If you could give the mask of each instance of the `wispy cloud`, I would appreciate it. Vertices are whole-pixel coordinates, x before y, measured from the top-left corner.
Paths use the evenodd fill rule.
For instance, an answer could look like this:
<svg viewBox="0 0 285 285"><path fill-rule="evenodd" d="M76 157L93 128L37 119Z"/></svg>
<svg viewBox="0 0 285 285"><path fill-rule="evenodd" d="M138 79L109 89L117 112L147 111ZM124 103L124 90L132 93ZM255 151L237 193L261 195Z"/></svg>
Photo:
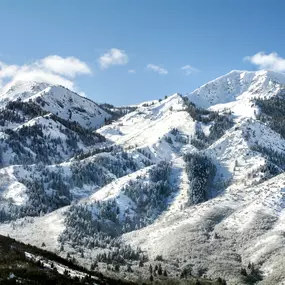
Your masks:
<svg viewBox="0 0 285 285"><path fill-rule="evenodd" d="M254 55L245 57L244 60L248 61L254 65L258 66L259 69L268 69L274 71L281 72L285 72L285 59L281 57L275 52L269 53L271 54L267 54L264 52L259 52Z"/></svg>
<svg viewBox="0 0 285 285"><path fill-rule="evenodd" d="M129 69L128 72L129 73L133 74L136 73L136 70L132 69Z"/></svg>
<svg viewBox="0 0 285 285"><path fill-rule="evenodd" d="M111 49L100 57L99 60L98 59L101 68L104 69L108 68L113 65L123 65L127 64L129 60L128 56L124 50L122 50L115 48L113 48Z"/></svg>
<svg viewBox="0 0 285 285"><path fill-rule="evenodd" d="M10 65L0 61L0 89L4 87L3 85L9 86L13 85L16 81L33 81L44 82L52 84L57 84L62 85L72 90L76 91L75 84L73 80L76 76L81 75L92 74L90 67L84 62L74 57L68 57L64 58L56 55L51 55L44 58L35 61L29 64L19 65Z"/></svg>
<svg viewBox="0 0 285 285"><path fill-rule="evenodd" d="M168 70L165 69L157 65L152 64L148 64L147 67L149 69L153 71L158 73L159 74L164 75L168 74Z"/></svg>
<svg viewBox="0 0 285 285"><path fill-rule="evenodd" d="M190 65L186 65L182 67L181 66L181 70L185 72L186 75L190 75L191 74L200 72L199 70L195 68Z"/></svg>

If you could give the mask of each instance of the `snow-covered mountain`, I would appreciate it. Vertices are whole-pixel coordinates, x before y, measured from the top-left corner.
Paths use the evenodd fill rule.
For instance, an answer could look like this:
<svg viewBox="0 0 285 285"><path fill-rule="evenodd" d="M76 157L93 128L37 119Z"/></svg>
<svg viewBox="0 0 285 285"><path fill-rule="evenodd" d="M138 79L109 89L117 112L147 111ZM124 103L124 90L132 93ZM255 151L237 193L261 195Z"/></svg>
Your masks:
<svg viewBox="0 0 285 285"><path fill-rule="evenodd" d="M189 94L189 99L197 105L204 108L208 108L214 105L232 102L239 100L248 99L256 97L267 98L274 96L284 89L285 81L285 76L284 74L266 70L262 70L255 72L234 70L229 73L214 80L207 83Z"/></svg>
<svg viewBox="0 0 285 285"><path fill-rule="evenodd" d="M28 81L18 81L7 85L2 89L1 90L0 99L1 97L1 105L3 105L8 102L17 100L19 97L22 101L36 94L50 86L50 84L44 82Z"/></svg>
<svg viewBox="0 0 285 285"><path fill-rule="evenodd" d="M111 118L111 115L101 108L94 102L71 91L63 86L55 85L50 85L46 83L30 82L18 82L0 95L0 106L5 108L6 104L12 101L33 102L41 107L42 110L54 114L63 119L77 122L83 127L92 129L97 128L103 125L105 121Z"/></svg>
<svg viewBox="0 0 285 285"><path fill-rule="evenodd" d="M186 96L174 94L162 100L146 102L133 107L117 108L108 104L100 106L62 87L40 85L36 91L30 87L25 87L26 93L21 97L16 87L8 92L14 96L3 95L0 119L4 118L0 140L2 155L0 174L0 221L0 234L7 234L20 240L39 246L44 242L47 248L63 255L71 254L83 265L97 267L108 274L111 264L122 267L119 274L133 280L148 280L150 276L159 279L159 273L150 272L149 266L162 266L171 280L197 277L222 278L229 284L284 284L285 278L283 271L284 257L285 175L285 75L268 71L233 71L228 74L209 82ZM88 128L106 123L94 132Z"/></svg>

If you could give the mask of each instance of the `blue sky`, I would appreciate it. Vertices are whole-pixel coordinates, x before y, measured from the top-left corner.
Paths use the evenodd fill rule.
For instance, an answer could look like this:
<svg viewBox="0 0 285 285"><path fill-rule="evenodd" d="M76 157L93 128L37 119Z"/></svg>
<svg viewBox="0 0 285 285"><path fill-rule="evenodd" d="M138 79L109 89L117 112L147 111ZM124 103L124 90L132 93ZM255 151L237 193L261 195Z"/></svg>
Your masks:
<svg viewBox="0 0 285 285"><path fill-rule="evenodd" d="M11 80L22 77L27 70L31 71L25 78L44 69L44 73L51 73L74 89L83 92L89 97L99 102L109 102L117 105L130 104L163 97L176 92L184 93L190 92L208 81L235 69L257 70L262 67L285 72L285 54L284 19L285 0L238 0L195 0L106 0L102 1L90 0L40 0L0 0L0 84L2 68L2 86Z"/></svg>

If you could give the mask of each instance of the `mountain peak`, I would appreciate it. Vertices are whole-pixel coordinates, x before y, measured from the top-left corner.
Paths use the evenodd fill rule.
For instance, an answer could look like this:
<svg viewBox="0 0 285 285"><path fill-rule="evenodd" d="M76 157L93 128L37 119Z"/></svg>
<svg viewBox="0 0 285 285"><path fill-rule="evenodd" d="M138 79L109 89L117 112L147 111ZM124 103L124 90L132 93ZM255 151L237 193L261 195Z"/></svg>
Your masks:
<svg viewBox="0 0 285 285"><path fill-rule="evenodd" d="M197 105L204 108L208 108L214 105L220 104L224 104L236 101L237 100L244 99L248 100L254 97L267 97L276 95L285 84L285 74L268 70L248 71L232 70L232 71L209 82L203 85L189 94L189 99Z"/></svg>
<svg viewBox="0 0 285 285"><path fill-rule="evenodd" d="M16 81L5 86L0 94L0 101L9 101L18 100L16 99L20 98L23 100L30 96L31 96L43 90L51 85L47 83L43 82L31 81Z"/></svg>
<svg viewBox="0 0 285 285"><path fill-rule="evenodd" d="M179 275L190 263L193 276L199 276L202 268L212 280L224 275L231 284L244 284L244 275L240 273L246 264L265 271L273 268L279 278L282 267L279 256L284 257L282 245L284 237L279 225L284 225L285 209L284 201L285 169L285 126L282 113L285 108L280 102L262 106L251 98L269 98L284 89L285 75L270 71L244 71L234 70L194 90L189 97L196 105L192 104L178 93L156 100L142 103L131 108L124 107L120 115L113 120L107 120L109 115L94 102L58 85L50 85L35 94L18 95L25 100L7 105L7 110L2 110L0 151L0 233L7 234L40 247L42 243L54 251L72 251L78 262L98 262L98 267L109 263L109 248L112 261L118 257L122 264L134 264L137 276L145 276L145 270L140 272L139 260L144 260L142 254L146 253L150 264L155 264L159 255L172 276ZM137 248L143 250L133 254L137 260L129 260L130 253ZM278 284L270 279L264 274L266 284ZM122 269L115 274L126 274L126 270ZM88 129L103 126L95 132ZM256 116L256 109L265 116ZM114 106L110 105L105 108L112 111ZM206 105L209 110L197 107ZM106 251L106 258L101 254ZM179 266L172 266L175 261Z"/></svg>
<svg viewBox="0 0 285 285"><path fill-rule="evenodd" d="M95 102L76 93L61 85L54 85L43 82L33 81L18 81L5 87L4 91L0 96L0 107L5 107L8 102L19 100L26 102L32 101L46 111L56 115L66 120L70 120L78 122L82 127L95 129L103 125L106 119L108 119L112 116L99 107Z"/></svg>

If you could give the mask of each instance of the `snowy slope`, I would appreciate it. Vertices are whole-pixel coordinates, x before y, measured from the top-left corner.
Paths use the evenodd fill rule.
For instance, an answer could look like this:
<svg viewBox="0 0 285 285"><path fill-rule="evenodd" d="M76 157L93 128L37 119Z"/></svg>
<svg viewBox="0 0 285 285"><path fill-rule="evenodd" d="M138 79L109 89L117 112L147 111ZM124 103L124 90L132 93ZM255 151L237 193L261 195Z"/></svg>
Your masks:
<svg viewBox="0 0 285 285"><path fill-rule="evenodd" d="M137 110L128 114L112 124L101 128L97 131L113 142L126 148L140 148L151 154L156 159L170 159L175 156L175 151L172 147L179 149L181 148L181 144L175 144L171 146L163 139L167 136L171 136L170 132L174 129L178 129L181 137L185 137L185 139L194 134L195 130L195 123L188 113L185 110L185 106L183 100L180 95L175 94L160 102L154 102L152 104L145 107L139 106Z"/></svg>
<svg viewBox="0 0 285 285"><path fill-rule="evenodd" d="M207 268L207 275L214 277L222 276L232 284L242 281L238 278L238 272L251 261L257 264L266 257L279 256L279 260L273 263L272 259L262 265L268 273L270 267L278 267L280 257L283 253L283 248L279 246L284 243L280 229L272 229L270 225L276 221L284 210L284 174L253 188L240 189L238 193L228 192L221 196L197 206L189 208L179 212L144 229L124 235L124 240L135 246L140 246L148 251L153 258L158 255L162 255L166 259L174 259L178 256L181 263L185 260L190 264L194 264L193 272L197 272L200 268ZM265 236L272 243L263 242L259 245Z"/></svg>
<svg viewBox="0 0 285 285"><path fill-rule="evenodd" d="M31 81L20 81L11 85L6 86L2 89L2 93L0 95L0 107L5 106L6 103L10 101L14 101L18 99L24 100L36 94L50 86L50 84L46 83Z"/></svg>
<svg viewBox="0 0 285 285"><path fill-rule="evenodd" d="M4 131L0 132L0 136L2 139L0 145L5 151L1 153L1 164L4 166L14 164L29 164L42 162L45 163L59 163L72 157L79 152L84 152L101 143L102 139L95 133L88 132L84 128L84 133L82 133L80 128L75 129L72 125L69 126L67 122L59 121L57 117L47 114L47 115L36 117L21 124L5 127Z"/></svg>
<svg viewBox="0 0 285 285"><path fill-rule="evenodd" d="M95 102L79 95L62 86L56 85L51 85L39 82L18 82L8 88L6 87L0 96L0 107L4 108L6 104L11 101L20 100L25 102L29 102L31 101L39 105L43 110L56 115L66 120L75 121L85 128L97 128L103 125L106 119L108 119L112 116L98 106Z"/></svg>
<svg viewBox="0 0 285 285"><path fill-rule="evenodd" d="M114 238L122 238L122 242L136 248L141 247L153 262L157 255L162 255L166 265L178 264L174 274L180 274L183 268L191 266L193 275L206 275L212 278L224 277L229 284L248 284L240 269L246 269L250 278L254 273L247 268L250 261L261 273L263 280L259 284L284 284L285 276L282 270L284 266L285 176L285 138L271 128L270 121L261 122L256 115L261 111L254 102L254 98L270 98L284 94L285 75L267 71L233 71L204 85L187 96L190 100L207 111L188 104L178 93L160 101L153 101L136 105L136 109L116 121L102 127L97 131L109 140L99 146L87 145L78 140L82 157L63 156L62 163L47 165L40 170L35 166L29 166L29 170L21 166L11 166L0 169L0 192L5 200L11 199L16 205L26 204L28 189L20 180L24 178L32 182L44 176L53 177L49 172L58 173L65 183L70 183L69 190L75 198L69 206L40 217L28 218L0 225L0 233L37 245L44 241L50 249L56 251L60 248L59 238L65 233L64 245L86 264L95 258L98 252L113 250ZM25 94L25 102L33 101L46 111L68 120L72 109L71 120L75 120L83 127L103 125L106 114L98 106L62 87L48 86L38 92ZM187 162L182 157L187 153L197 153L209 158L216 168L216 174L208 190L208 200L195 205L189 205L189 189L193 182L189 179ZM12 129L16 131L27 126L42 125L49 138L59 137L63 142L67 140L65 130L58 133L58 121L49 122L46 118L51 115L43 115L19 125L14 125ZM166 181L150 181L150 171L163 161L169 162L170 172ZM114 228L111 236L101 238L97 228L90 230L95 222L105 229L110 225ZM161 192L165 191L164 185L171 187L164 197L155 196L149 201L147 196L151 194L159 183ZM44 181L47 193L52 193L51 185ZM80 251L83 246L86 259L82 259ZM134 227L130 218L140 222ZM141 215L152 217L146 221ZM233 121L226 125L226 119ZM7 136L1 132L1 137Z"/></svg>
<svg viewBox="0 0 285 285"><path fill-rule="evenodd" d="M55 114L64 119L78 122L82 126L86 128L96 128L103 125L105 120L112 117L97 105L97 104L90 100L77 94L62 86L50 86L38 93L30 97L25 99L25 101L31 100L36 103L40 104L43 109L48 112Z"/></svg>
<svg viewBox="0 0 285 285"><path fill-rule="evenodd" d="M252 116L254 112L251 107L252 104L251 99L256 98L269 98L278 94L285 87L285 75L281 73L277 73L272 71L263 70L254 72L234 70L227 74L207 83L189 94L188 98L197 105L204 108L208 108L210 107L215 110L224 109L231 109L239 115Z"/></svg>
<svg viewBox="0 0 285 285"><path fill-rule="evenodd" d="M9 212L13 216L17 216L23 217L25 212L29 215L34 216L44 212L49 212L76 201L87 197L99 190L103 186L124 176L129 180L128 175L136 175L134 171L142 168L145 172L145 166L149 164L141 153L135 152L128 154L121 152L117 148L116 152L104 152L95 154L83 159L76 158L70 161L56 164L45 165L44 163L28 165L15 165L0 168L0 212L4 208L5 212Z"/></svg>
<svg viewBox="0 0 285 285"><path fill-rule="evenodd" d="M23 218L9 224L1 224L2 229L1 231L4 235L8 234L15 238L26 242L41 248L43 241L46 245L46 249L52 251L58 250L59 246L58 237L64 229L64 212L68 209L65 207L44 216L35 218L31 217Z"/></svg>

